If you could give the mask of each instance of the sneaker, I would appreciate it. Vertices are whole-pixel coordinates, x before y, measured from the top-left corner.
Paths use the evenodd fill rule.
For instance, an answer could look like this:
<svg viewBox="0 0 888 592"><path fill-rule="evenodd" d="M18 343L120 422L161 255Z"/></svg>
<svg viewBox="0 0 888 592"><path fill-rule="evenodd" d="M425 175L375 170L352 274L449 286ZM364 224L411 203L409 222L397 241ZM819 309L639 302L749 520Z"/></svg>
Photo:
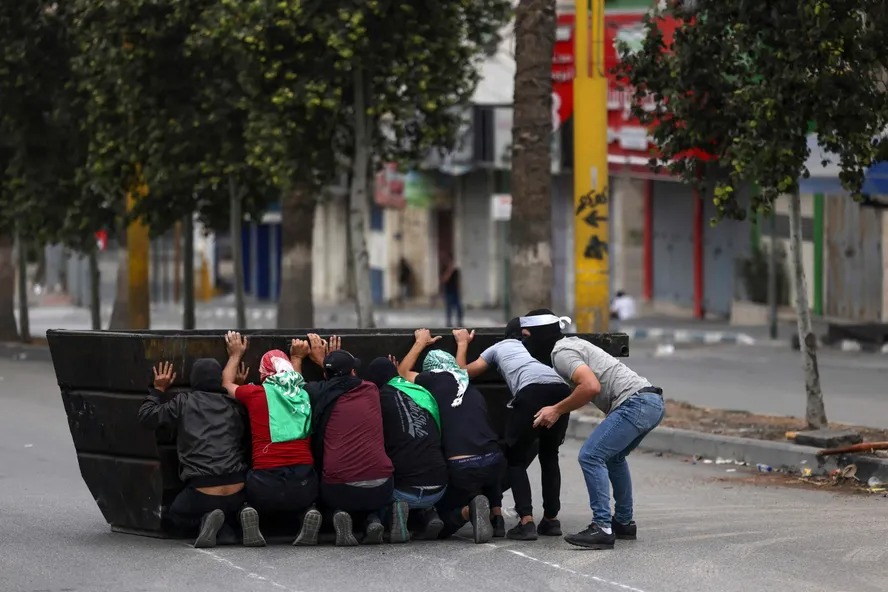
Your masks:
<svg viewBox="0 0 888 592"><path fill-rule="evenodd" d="M246 547L266 547L266 542L259 528L259 516L257 511L253 507L246 506L239 512L239 519L243 534L243 545Z"/></svg>
<svg viewBox="0 0 888 592"><path fill-rule="evenodd" d="M493 529L493 538L502 538L506 536L505 522L502 515L491 515L491 521Z"/></svg>
<svg viewBox="0 0 888 592"><path fill-rule="evenodd" d="M392 504L392 516L390 528L390 542L394 544L407 543L410 538L410 533L408 527L409 507L407 503L403 501L397 501Z"/></svg>
<svg viewBox="0 0 888 592"><path fill-rule="evenodd" d="M292 544L295 546L313 546L317 545L319 532L322 522L322 515L317 509L311 508L305 513L300 531L297 537Z"/></svg>
<svg viewBox="0 0 888 592"><path fill-rule="evenodd" d="M637 540L637 526L635 522L631 521L627 524L622 524L613 519L611 524L614 534L617 539L626 540Z"/></svg>
<svg viewBox="0 0 888 592"><path fill-rule="evenodd" d="M537 533L542 536L562 536L562 531L560 521L557 519L550 519L544 517L537 527Z"/></svg>
<svg viewBox="0 0 888 592"><path fill-rule="evenodd" d="M364 538L362 540L362 544L367 545L374 545L383 543L384 528L378 516L374 514L369 516L367 520Z"/></svg>
<svg viewBox="0 0 888 592"><path fill-rule="evenodd" d="M532 521L524 524L519 523L508 531L506 537L511 540L530 541L537 540L537 529L534 523Z"/></svg>
<svg viewBox="0 0 888 592"><path fill-rule="evenodd" d="M419 540L436 540L444 529L444 523L434 508L432 508L427 511L425 518L425 525L422 531L415 536Z"/></svg>
<svg viewBox="0 0 888 592"><path fill-rule="evenodd" d="M336 535L335 546L357 546L358 542L354 535L351 516L345 512L339 511L334 514L333 519L334 528Z"/></svg>
<svg viewBox="0 0 888 592"><path fill-rule="evenodd" d="M493 533L493 528L490 518L490 506L487 496L479 495L470 502L469 507L470 521L473 527L474 542L477 544L487 543L492 539Z"/></svg>
<svg viewBox="0 0 888 592"><path fill-rule="evenodd" d="M576 534L568 535L564 537L565 541L573 545L596 550L613 549L616 537L613 533L607 534L600 530L597 524L593 522L584 530Z"/></svg>
<svg viewBox="0 0 888 592"><path fill-rule="evenodd" d="M224 524L225 520L225 515L223 511L217 509L203 516L201 521L199 534L194 543L194 548L211 548L216 546L216 542L217 534Z"/></svg>

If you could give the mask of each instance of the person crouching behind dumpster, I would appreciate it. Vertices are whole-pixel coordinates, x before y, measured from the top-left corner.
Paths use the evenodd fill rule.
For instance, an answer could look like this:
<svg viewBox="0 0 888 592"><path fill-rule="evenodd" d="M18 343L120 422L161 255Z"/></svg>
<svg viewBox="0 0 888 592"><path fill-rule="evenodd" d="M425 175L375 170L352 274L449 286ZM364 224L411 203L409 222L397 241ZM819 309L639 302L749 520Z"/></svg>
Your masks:
<svg viewBox="0 0 888 592"><path fill-rule="evenodd" d="M359 544L353 532L353 515L365 518L363 544L378 544L383 542L384 528L380 518L380 511L391 503L393 488L393 466L385 451L382 418L378 389L375 385L356 377L360 362L348 352L340 349L341 340L337 337L332 337L328 346L316 335L310 335L309 340L317 346L310 348L311 359L323 368L325 380L306 384L312 405L312 446L316 465L321 474L320 495L322 504L333 512L333 522L337 546L353 546Z"/></svg>
<svg viewBox="0 0 888 592"><path fill-rule="evenodd" d="M661 421L665 411L662 391L602 349L581 338L563 336L561 331L565 318L559 318L546 309L539 309L521 318L521 328L530 334L525 342L531 354L540 359L549 359L555 370L573 389L571 395L555 405L544 407L536 413L534 427L552 428L562 416L587 404L592 401L606 416L581 447L579 461L587 486L594 521L584 531L563 537L569 544L592 549L612 549L616 539L636 539L637 528L633 520L633 504L631 478L626 458ZM615 504L614 516L610 511L610 493L612 485Z"/></svg>
<svg viewBox="0 0 888 592"><path fill-rule="evenodd" d="M139 410L139 423L147 429L176 428L180 477L185 486L170 505L168 516L175 525L188 533L199 532L193 546L199 548L215 547L218 539L233 539L235 519L240 518L244 546L265 546L265 541L259 530L257 510L245 505L246 452L243 446L244 426L242 414L237 403L226 396L222 384L222 368L218 361L211 359L198 359L193 364L190 377L191 391L181 392L163 403L164 394L176 379L172 364L165 361L154 368L154 385Z"/></svg>
<svg viewBox="0 0 888 592"><path fill-rule="evenodd" d="M490 513L501 523L502 501L501 479L507 464L498 443L497 434L489 425L484 397L470 384L467 372L459 367L451 354L438 350L429 351L423 362L421 374L412 370L424 350L442 338L432 337L426 328L415 331L415 343L398 367L402 377L427 389L437 401L442 422L442 443L448 466L449 484L445 494L437 507L446 525L438 538L445 538L453 534L468 521L472 524L475 543L489 543L495 532Z"/></svg>
<svg viewBox="0 0 888 592"><path fill-rule="evenodd" d="M235 332L228 332L225 338L229 359L223 373L223 385L230 395L244 405L249 417L252 442L252 469L247 473L246 494L249 503L265 518L273 516L277 524L290 524L294 530L300 528L293 545L316 545L322 520L321 514L313 506L318 496L318 482L314 467L310 444L311 407L301 372L301 359L297 354L308 349L307 341L292 340L290 358L282 350L271 350L262 357L259 369L261 385L237 385L235 375L247 347L247 339Z"/></svg>
<svg viewBox="0 0 888 592"><path fill-rule="evenodd" d="M364 377L379 388L384 432L385 449L394 466L394 502L391 512L384 512L384 521L391 513L391 542L408 542L408 514L416 524L417 538L424 540L436 540L444 525L434 507L445 494L448 481L448 472L441 446L440 417L437 402L426 389L401 377L392 358L378 357L369 364Z"/></svg>
<svg viewBox="0 0 888 592"><path fill-rule="evenodd" d="M560 510L561 473L559 463L559 449L565 438L569 417L567 412L549 429L533 428L535 415L541 408L559 403L570 394L570 388L550 366L541 363L532 357L521 341L520 319L516 318L507 325L505 339L496 343L482 352L477 360L467 364L467 349L474 337L474 331L470 332L465 329L454 329L453 334L457 344L457 362L467 370L470 379L474 379L486 372L489 367L495 367L503 377L513 397L507 406L511 409L505 431L506 455L508 463L508 473L516 509L520 522L506 533L507 538L517 540L537 540L538 534L546 536L561 536L562 532L557 517ZM534 525L531 487L526 468L533 459L534 449L537 443L542 485L544 516L538 527Z"/></svg>

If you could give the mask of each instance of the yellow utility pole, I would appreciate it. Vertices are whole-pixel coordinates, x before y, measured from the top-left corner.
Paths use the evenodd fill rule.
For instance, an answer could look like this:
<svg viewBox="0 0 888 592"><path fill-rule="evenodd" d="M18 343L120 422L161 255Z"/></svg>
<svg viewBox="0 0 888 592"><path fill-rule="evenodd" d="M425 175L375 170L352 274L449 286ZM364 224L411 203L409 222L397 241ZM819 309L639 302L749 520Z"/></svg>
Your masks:
<svg viewBox="0 0 888 592"><path fill-rule="evenodd" d="M136 330L146 330L150 328L149 267L150 255L150 241L148 227L141 221L133 221L127 228L128 274L128 315L129 329ZM149 189L141 174L141 168L136 166L136 178L131 189L127 193L127 212L131 211L138 200L147 197Z"/></svg>
<svg viewBox="0 0 888 592"><path fill-rule="evenodd" d="M604 56L604 0L575 0L575 76L573 85L574 101L574 190L575 202L574 232L575 254L575 320L578 332L604 332L608 330L609 316L609 230L608 226L609 206L607 147L607 81Z"/></svg>

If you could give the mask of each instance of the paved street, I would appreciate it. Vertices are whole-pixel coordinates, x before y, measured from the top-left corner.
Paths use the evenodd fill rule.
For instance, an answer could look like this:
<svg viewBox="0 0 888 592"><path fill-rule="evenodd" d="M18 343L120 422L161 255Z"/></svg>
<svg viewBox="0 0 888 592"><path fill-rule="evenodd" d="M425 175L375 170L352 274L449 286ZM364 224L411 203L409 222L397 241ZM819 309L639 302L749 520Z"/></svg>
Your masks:
<svg viewBox="0 0 888 592"><path fill-rule="evenodd" d="M742 410L766 414L803 416L805 408L804 376L800 354L786 346L759 345L747 346L715 345L677 346L672 354L660 355L655 345L637 342L630 345L630 357L626 362L635 370L665 389L667 397L709 407ZM831 421L883 428L888 427L888 358L882 354L840 352L833 349L823 349L818 356L827 414Z"/></svg>
<svg viewBox="0 0 888 592"><path fill-rule="evenodd" d="M679 460L639 454L633 457L641 540L620 543L614 552L575 551L558 538L521 544L500 540L480 547L464 540L379 547L295 549L287 545L255 550L229 547L199 552L180 542L111 534L81 479L50 364L0 360L0 504L0 589L11 592L230 591L432 591L581 590L585 592L746 592L764 590L819 592L882 592L888 588L888 548L884 545L888 511L888 499L749 484L746 472L726 473L723 466L686 464ZM563 521L569 529L580 529L589 519L584 486L575 461L578 445L572 441L564 447ZM676 376L697 367L679 356L663 359L637 357L644 371L663 369L671 360L679 365L664 383L674 388ZM708 359L717 369L723 362L716 357Z"/></svg>

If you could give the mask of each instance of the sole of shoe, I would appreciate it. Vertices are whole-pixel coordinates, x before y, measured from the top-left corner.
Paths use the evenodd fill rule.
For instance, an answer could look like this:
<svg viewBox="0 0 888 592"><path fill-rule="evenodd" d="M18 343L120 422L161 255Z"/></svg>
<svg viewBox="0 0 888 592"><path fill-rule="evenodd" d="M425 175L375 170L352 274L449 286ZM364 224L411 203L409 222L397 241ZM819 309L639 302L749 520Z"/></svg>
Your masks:
<svg viewBox="0 0 888 592"><path fill-rule="evenodd" d="M637 535L630 535L628 534L624 535L616 534L616 539L621 540L637 540Z"/></svg>
<svg viewBox="0 0 888 592"><path fill-rule="evenodd" d="M362 545L377 545L383 543L384 532L384 528L381 522L372 522L367 526L364 537L362 541Z"/></svg>
<svg viewBox="0 0 888 592"><path fill-rule="evenodd" d="M397 544L407 543L410 538L410 533L408 529L407 523L409 511L409 507L407 503L402 501L397 501L392 504L392 519L390 527L390 543Z"/></svg>
<svg viewBox="0 0 888 592"><path fill-rule="evenodd" d="M200 532L194 543L194 548L211 548L216 546L217 540L217 536L225 521L225 513L221 510L215 510L206 517L201 526Z"/></svg>
<svg viewBox="0 0 888 592"><path fill-rule="evenodd" d="M552 537L559 536L563 536L563 532L559 526L548 526L543 528L537 527L537 534L540 536L548 536Z"/></svg>
<svg viewBox="0 0 888 592"><path fill-rule="evenodd" d="M259 516L256 510L248 507L243 509L239 514L239 519L243 533L243 545L246 547L266 547L266 542L259 528Z"/></svg>
<svg viewBox="0 0 888 592"><path fill-rule="evenodd" d="M474 543L479 544L488 543L493 537L493 527L490 521L490 507L488 499L484 496L477 496L470 502L470 518L473 527Z"/></svg>
<svg viewBox="0 0 888 592"><path fill-rule="evenodd" d="M569 537L565 537L564 540L568 543L572 545L586 549L593 550L610 550L614 548L614 543L589 543L573 539Z"/></svg>
<svg viewBox="0 0 888 592"><path fill-rule="evenodd" d="M336 535L335 542L335 546L358 546L358 542L353 532L351 516L344 512L337 512L333 518L334 528Z"/></svg>
<svg viewBox="0 0 888 592"><path fill-rule="evenodd" d="M313 546L317 545L319 532L322 522L322 514L317 510L312 509L306 512L301 529L297 537L293 542L293 546Z"/></svg>

